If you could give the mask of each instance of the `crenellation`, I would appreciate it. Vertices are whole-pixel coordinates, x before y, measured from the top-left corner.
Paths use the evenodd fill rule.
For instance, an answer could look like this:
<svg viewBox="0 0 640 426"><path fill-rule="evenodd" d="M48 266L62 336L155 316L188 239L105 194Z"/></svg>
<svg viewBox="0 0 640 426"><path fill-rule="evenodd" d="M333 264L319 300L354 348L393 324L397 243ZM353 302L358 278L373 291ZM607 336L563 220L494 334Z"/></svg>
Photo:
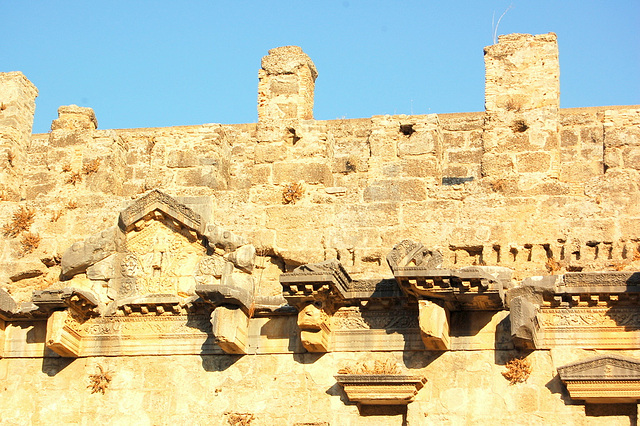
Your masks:
<svg viewBox="0 0 640 426"><path fill-rule="evenodd" d="M131 423L203 422L254 419L255 424L400 424L492 422L521 423L525 412L544 422L629 424L631 415L593 416L567 372L584 367L609 384L623 357L640 360L637 283L640 264L640 106L621 106L559 109L558 49L555 34L501 36L498 44L485 48L485 111L453 114L383 115L357 119L313 120L313 93L318 73L312 61L298 46L271 49L259 69L258 123L133 129L99 129L92 108L61 106L49 134L30 135L36 89L21 73L0 74L0 204L0 281L0 377L9 378L0 412L4 421L42 423L47 411L41 408L67 394L70 412L54 410L60 422L81 423L104 414ZM113 373L113 380L103 395L82 392L99 364ZM508 361L521 357L531 364L528 377L513 385L505 377ZM615 386L608 384L589 397L615 408ZM18 212L35 213L17 234L8 232ZM27 252L22 239L27 232L40 240ZM613 357L588 360L593 350ZM78 406L87 397L102 403ZM357 365L364 376L347 371ZM19 416L27 408L33 417Z"/></svg>

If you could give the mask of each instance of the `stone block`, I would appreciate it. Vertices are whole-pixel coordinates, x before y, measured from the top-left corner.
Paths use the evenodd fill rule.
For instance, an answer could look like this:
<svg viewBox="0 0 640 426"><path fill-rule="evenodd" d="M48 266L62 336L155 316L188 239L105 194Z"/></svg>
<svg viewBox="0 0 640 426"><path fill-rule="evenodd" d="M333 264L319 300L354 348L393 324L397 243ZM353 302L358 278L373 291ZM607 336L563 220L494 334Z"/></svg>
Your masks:
<svg viewBox="0 0 640 426"><path fill-rule="evenodd" d="M79 273L85 272L87 267L105 258L115 252L116 227L112 227L86 239L85 241L75 243L63 253L61 261L61 267L62 275L68 278Z"/></svg>
<svg viewBox="0 0 640 426"><path fill-rule="evenodd" d="M280 143L258 143L255 147L254 158L256 164L269 163L273 163L277 161L281 161L285 159L287 154L287 150L283 143L279 142Z"/></svg>
<svg viewBox="0 0 640 426"><path fill-rule="evenodd" d="M512 173L514 170L514 164L511 155L507 154L499 154L485 153L482 158L482 168L481 168L483 176L498 176Z"/></svg>
<svg viewBox="0 0 640 426"><path fill-rule="evenodd" d="M195 153L191 150L174 150L167 153L167 167L172 168L179 168L194 167L198 165L198 159Z"/></svg>
<svg viewBox="0 0 640 426"><path fill-rule="evenodd" d="M533 172L537 172L541 173L548 172L551 164L551 158L549 153L543 152L526 152L522 153L516 154L517 171L521 173Z"/></svg>
<svg viewBox="0 0 640 426"><path fill-rule="evenodd" d="M288 184L303 181L308 184L323 184L326 186L333 186L333 177L329 166L325 163L303 162L305 163L281 162L273 163L273 180L274 184Z"/></svg>
<svg viewBox="0 0 640 426"><path fill-rule="evenodd" d="M391 226L398 225L399 221L399 204L390 202L388 203L380 203L354 204L346 206L336 212L336 221L353 228L370 227L379 228L381 225L386 226Z"/></svg>
<svg viewBox="0 0 640 426"><path fill-rule="evenodd" d="M415 201L420 201L426 199L426 190L424 182L419 179L400 179L394 180L375 181L372 185L364 188L363 199L366 202L404 201L406 200Z"/></svg>
<svg viewBox="0 0 640 426"><path fill-rule="evenodd" d="M405 157L402 161L401 164L402 175L409 177L433 177L437 178L440 177L440 170L437 158L434 156L422 156L418 158L409 158Z"/></svg>
<svg viewBox="0 0 640 426"><path fill-rule="evenodd" d="M95 130L98 126L97 120L94 112L92 108L85 107L81 107L74 105L70 105L68 106L60 106L58 109L58 118L52 122L51 130L54 131L60 129L74 130L78 129L87 130Z"/></svg>
<svg viewBox="0 0 640 426"><path fill-rule="evenodd" d="M266 228L278 230L282 229L320 229L330 226L334 219L334 210L333 206L322 205L312 206L306 206L287 205L283 206L277 206L266 208L267 217Z"/></svg>

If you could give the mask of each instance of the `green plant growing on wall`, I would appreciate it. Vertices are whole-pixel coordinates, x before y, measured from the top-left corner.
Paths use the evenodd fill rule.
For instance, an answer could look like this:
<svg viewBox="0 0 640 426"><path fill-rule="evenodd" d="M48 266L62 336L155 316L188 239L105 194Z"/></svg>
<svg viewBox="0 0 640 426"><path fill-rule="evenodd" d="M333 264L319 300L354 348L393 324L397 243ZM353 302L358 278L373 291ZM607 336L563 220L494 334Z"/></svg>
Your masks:
<svg viewBox="0 0 640 426"><path fill-rule="evenodd" d="M89 375L89 379L90 383L87 388L91 389L91 394L95 393L100 392L104 394L110 383L112 379L112 375L110 371L105 371L102 366L98 363L97 367L99 371L98 373Z"/></svg>

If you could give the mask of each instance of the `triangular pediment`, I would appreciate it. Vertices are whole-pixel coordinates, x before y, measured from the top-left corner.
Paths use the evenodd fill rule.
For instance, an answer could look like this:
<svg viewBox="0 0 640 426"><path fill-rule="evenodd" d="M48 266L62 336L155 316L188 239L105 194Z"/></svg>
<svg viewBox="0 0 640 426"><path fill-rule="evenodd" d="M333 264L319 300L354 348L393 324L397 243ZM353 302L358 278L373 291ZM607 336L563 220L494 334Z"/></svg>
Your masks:
<svg viewBox="0 0 640 426"><path fill-rule="evenodd" d="M164 193L158 190L153 190L146 195L135 201L128 207L121 212L119 223L121 228L126 232L132 229L137 222L152 214L156 211L170 217L182 225L199 234L204 234L205 222L200 215L185 205L176 201L175 199Z"/></svg>
<svg viewBox="0 0 640 426"><path fill-rule="evenodd" d="M603 355L596 357L559 367L558 370L561 380L566 381L570 381L577 380L581 381L602 380L640 380L640 360L616 355Z"/></svg>

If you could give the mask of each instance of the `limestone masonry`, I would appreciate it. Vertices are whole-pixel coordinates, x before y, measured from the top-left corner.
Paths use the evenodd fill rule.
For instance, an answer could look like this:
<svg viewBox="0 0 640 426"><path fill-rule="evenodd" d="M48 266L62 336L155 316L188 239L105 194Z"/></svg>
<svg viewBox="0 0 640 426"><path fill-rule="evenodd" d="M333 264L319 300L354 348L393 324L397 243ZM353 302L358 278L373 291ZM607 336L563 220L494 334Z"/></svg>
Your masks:
<svg viewBox="0 0 640 426"><path fill-rule="evenodd" d="M177 424L264 425L586 424L637 424L640 395L640 262L640 105L561 109L556 35L510 34L485 49L485 112L391 116L323 121L313 120L314 85L319 73L311 59L296 45L270 49L258 74L258 122L250 124L102 130L91 107L61 106L48 134L31 134L37 88L20 72L0 73L0 245L0 423L8 425L72 424L173 425Z"/></svg>

